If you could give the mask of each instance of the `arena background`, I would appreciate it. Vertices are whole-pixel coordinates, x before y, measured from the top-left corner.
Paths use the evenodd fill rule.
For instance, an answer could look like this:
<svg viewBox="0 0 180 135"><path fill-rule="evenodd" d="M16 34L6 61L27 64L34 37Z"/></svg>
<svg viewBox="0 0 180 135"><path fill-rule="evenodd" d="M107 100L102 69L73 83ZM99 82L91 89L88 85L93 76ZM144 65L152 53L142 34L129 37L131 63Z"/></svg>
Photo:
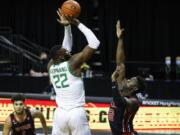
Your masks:
<svg viewBox="0 0 180 135"><path fill-rule="evenodd" d="M77 0L83 8L79 19L90 28L91 28L101 41L101 45L96 53L88 63L92 72L85 72L84 78L87 100L86 110L97 113L91 115L92 124L91 127L94 134L102 135L111 134L109 130L107 120L105 128L98 128L106 118L107 108L111 99L111 92L110 75L116 66L114 62L117 38L116 40L115 26L117 19L120 19L122 25L125 29L125 34L124 38L126 58L127 77L139 74L147 78L147 87L142 96L143 103L134 121L136 128L140 135L147 134L170 134L172 135L180 133L179 101L180 97L180 70L176 64L175 58L180 55L180 42L179 37L180 25L179 12L180 14L179 2L174 0L132 0ZM64 32L63 27L58 24L56 20L57 16L56 11L65 0L1 0L0 3L0 109L0 128L2 131L2 125L7 114L12 111L12 107L9 103L9 98L14 94L18 92L25 93L28 99L34 101L32 107L47 108L41 104L45 99L48 105L50 103L54 104L51 88L48 77L33 77L28 74L33 64L40 64L38 54L43 51L49 53L49 49L56 44L61 44ZM73 37L74 42L73 49L73 53L81 50L86 44L85 37L73 26ZM167 74L164 60L166 56L171 56L171 72ZM148 124L157 128L138 128L138 122L143 123L141 126ZM99 122L99 119L101 119L100 123L94 125L95 122ZM149 75L154 77L149 80ZM37 133L41 133L41 128ZM150 117L152 120L145 119ZM94 106L88 107L89 104Z"/></svg>
<svg viewBox="0 0 180 135"><path fill-rule="evenodd" d="M171 56L173 61L180 51L180 42L178 36L180 28L179 23L179 5L178 1L172 0L158 0L154 1L148 0L133 0L135 1L127 0L115 0L111 1L107 0L78 0L82 7L82 11L80 16L80 20L94 31L100 40L101 41L101 45L99 49L101 54L93 59L102 62L102 67L98 67L105 72L110 72L113 64L116 46L115 29L115 25L118 18L121 20L122 27L125 27L125 40L126 56L127 62L142 61L161 65L164 61L164 57L168 55ZM63 0L40 0L36 1L28 0L1 0L0 9L0 26L8 28L10 33L11 33L15 36L9 35L9 39L14 41L15 44L19 45L23 44L21 42L24 38L36 44L49 49L53 45L61 43L63 36L63 27L58 24L56 20L57 16L56 11L58 7L62 4ZM73 51L78 51L86 45L86 41L82 34L75 29L74 30L74 40ZM152 72L158 72L157 70Z"/></svg>

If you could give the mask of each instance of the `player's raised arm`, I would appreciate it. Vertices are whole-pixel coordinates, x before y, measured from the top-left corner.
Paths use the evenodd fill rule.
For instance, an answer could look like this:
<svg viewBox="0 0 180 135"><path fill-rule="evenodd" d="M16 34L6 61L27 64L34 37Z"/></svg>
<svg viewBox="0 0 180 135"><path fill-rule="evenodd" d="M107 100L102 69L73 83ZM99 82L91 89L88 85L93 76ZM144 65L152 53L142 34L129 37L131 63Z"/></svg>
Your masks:
<svg viewBox="0 0 180 135"><path fill-rule="evenodd" d="M73 17L72 22L73 24L77 26L80 31L84 34L87 40L88 44L81 52L74 55L72 57L70 60L70 65L71 63L72 68L76 69L79 68L82 63L88 61L94 53L95 51L99 46L100 42L92 31L83 24L78 20L74 18Z"/></svg>
<svg viewBox="0 0 180 135"><path fill-rule="evenodd" d="M118 40L116 54L116 65L117 65L116 69L112 75L112 81L116 81L116 80L120 82L125 79L125 64L124 66L125 58L124 46L123 41L123 33L124 29L121 28L120 22L118 19L116 26L116 33Z"/></svg>
<svg viewBox="0 0 180 135"><path fill-rule="evenodd" d="M118 66L123 63L125 62L125 55L124 51L123 38L123 33L124 29L121 29L120 22L118 19L116 26L116 33L118 40L116 54L116 62L117 66Z"/></svg>
<svg viewBox="0 0 180 135"><path fill-rule="evenodd" d="M66 19L66 16L61 13L61 9L59 8L57 11L58 19L57 20L60 24L64 26L64 36L62 44L62 48L66 49L67 51L71 52L72 48L72 43L73 39L72 35L70 22Z"/></svg>
<svg viewBox="0 0 180 135"><path fill-rule="evenodd" d="M73 39L71 28L71 24L70 23L67 19L66 16L61 13L61 9L59 8L57 11L58 18L57 19L58 23L64 26L64 36L62 44L62 48L66 49L68 52L69 53L70 53L72 49ZM49 63L48 61L47 70L49 71L50 66L54 63L52 59L50 59Z"/></svg>

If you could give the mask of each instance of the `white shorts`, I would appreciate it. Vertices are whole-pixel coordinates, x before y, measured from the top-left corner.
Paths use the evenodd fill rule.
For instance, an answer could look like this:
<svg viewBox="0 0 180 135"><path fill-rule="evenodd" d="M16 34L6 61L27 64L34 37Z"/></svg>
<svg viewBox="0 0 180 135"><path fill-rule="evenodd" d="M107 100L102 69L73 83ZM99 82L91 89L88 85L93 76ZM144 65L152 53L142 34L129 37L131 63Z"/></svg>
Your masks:
<svg viewBox="0 0 180 135"><path fill-rule="evenodd" d="M82 107L78 107L80 108L75 108L70 110L66 110L59 108L58 108L55 110L53 124L52 135L91 135L91 134L88 121L87 122L86 112L84 108Z"/></svg>

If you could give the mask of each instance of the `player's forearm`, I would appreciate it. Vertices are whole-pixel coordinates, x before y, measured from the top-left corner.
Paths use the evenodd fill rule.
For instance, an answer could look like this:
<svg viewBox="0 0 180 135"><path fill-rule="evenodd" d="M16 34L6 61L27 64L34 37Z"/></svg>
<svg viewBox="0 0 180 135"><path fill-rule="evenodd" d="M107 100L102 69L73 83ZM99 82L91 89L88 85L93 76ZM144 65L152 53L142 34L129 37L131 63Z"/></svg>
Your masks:
<svg viewBox="0 0 180 135"><path fill-rule="evenodd" d="M72 41L73 39L72 38L71 25L67 25L69 26L64 26L64 37L62 45L62 49L63 48L69 51L70 53L72 49Z"/></svg>
<svg viewBox="0 0 180 135"><path fill-rule="evenodd" d="M9 135L9 132L4 130L3 131L3 135Z"/></svg>
<svg viewBox="0 0 180 135"><path fill-rule="evenodd" d="M118 40L117 48L116 55L116 63L118 67L121 63L124 63L125 59L125 55L123 42L123 38L121 36Z"/></svg>
<svg viewBox="0 0 180 135"><path fill-rule="evenodd" d="M117 87L116 89L116 82L113 82L112 85L112 92L113 100L115 104L115 105L119 107L120 106L124 103L124 100L120 93L119 92Z"/></svg>
<svg viewBox="0 0 180 135"><path fill-rule="evenodd" d="M3 128L3 135L9 135L10 131L12 128L11 122L9 117L8 117L5 122Z"/></svg>
<svg viewBox="0 0 180 135"><path fill-rule="evenodd" d="M94 49L97 49L99 46L100 42L92 31L83 24L81 23L78 24L78 29L84 34L88 42L88 46Z"/></svg>
<svg viewBox="0 0 180 135"><path fill-rule="evenodd" d="M9 135L10 131L10 128L7 128L7 126L5 124L3 130L3 135Z"/></svg>

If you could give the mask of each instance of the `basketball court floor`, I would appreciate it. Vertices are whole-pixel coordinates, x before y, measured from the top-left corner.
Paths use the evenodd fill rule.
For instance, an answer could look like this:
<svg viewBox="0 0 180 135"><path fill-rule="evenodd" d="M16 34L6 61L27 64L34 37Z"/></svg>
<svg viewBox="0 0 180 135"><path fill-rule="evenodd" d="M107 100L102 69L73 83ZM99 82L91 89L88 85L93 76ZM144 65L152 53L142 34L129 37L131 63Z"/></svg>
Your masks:
<svg viewBox="0 0 180 135"><path fill-rule="evenodd" d="M180 131L179 130L177 131L178 130L169 129L168 131L166 130L148 130L138 131L138 135L180 135ZM96 130L92 130L92 135L112 135L110 131ZM36 132L37 130L37 135L44 135L42 131L42 129L37 129ZM49 128L48 131L48 135L51 135L51 128ZM2 126L0 126L0 135L2 135Z"/></svg>

